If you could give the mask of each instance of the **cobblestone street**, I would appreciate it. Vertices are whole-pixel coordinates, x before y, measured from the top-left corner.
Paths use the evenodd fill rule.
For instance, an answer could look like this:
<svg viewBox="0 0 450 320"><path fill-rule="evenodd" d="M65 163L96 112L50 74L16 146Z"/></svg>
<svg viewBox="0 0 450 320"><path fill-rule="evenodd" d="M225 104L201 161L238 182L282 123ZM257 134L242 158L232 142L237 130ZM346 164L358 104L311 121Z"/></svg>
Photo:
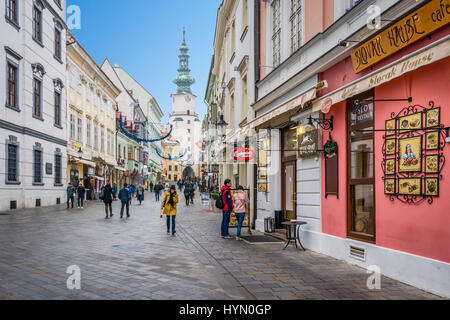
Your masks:
<svg viewBox="0 0 450 320"><path fill-rule="evenodd" d="M382 277L381 290L367 290L366 283L368 275L365 270L310 251L298 251L292 246L283 252L281 243L253 245L248 243L222 239L219 235L221 214L207 213L197 197L195 206L186 207L184 203L180 203L177 219L177 237L166 235L165 219L159 219L159 208L152 194L147 193L145 203L140 207L133 198L130 219L120 219L118 202L113 203L114 217L106 221L103 206L99 203L90 202L84 210L74 209L69 211L58 208L28 210L0 215L0 299L179 299L186 300L215 299L439 299L439 297L387 278ZM81 290L67 290L66 282L70 274L66 273L67 267L77 265L81 270Z"/></svg>

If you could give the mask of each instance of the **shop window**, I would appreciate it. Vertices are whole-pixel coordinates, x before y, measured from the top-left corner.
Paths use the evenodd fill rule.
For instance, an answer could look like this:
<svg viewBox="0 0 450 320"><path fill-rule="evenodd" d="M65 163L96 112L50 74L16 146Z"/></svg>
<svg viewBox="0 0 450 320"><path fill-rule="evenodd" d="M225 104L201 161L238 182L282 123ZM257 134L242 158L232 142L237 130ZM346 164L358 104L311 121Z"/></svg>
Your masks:
<svg viewBox="0 0 450 320"><path fill-rule="evenodd" d="M297 154L297 127L293 127L288 129L283 130L283 135L282 139L283 143L283 153L282 158L295 157Z"/></svg>
<svg viewBox="0 0 450 320"><path fill-rule="evenodd" d="M347 101L348 115L348 173L349 202L348 211L348 236L359 240L373 242L375 241L374 180L374 134L372 130L374 129L374 105L371 91ZM359 107L355 108L355 100L364 101Z"/></svg>

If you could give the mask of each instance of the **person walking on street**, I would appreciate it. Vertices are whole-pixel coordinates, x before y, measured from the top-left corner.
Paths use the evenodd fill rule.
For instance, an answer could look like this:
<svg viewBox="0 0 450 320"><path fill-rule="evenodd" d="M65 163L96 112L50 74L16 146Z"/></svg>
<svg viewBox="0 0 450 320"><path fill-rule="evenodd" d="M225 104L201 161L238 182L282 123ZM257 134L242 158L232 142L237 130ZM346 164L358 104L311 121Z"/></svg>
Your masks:
<svg viewBox="0 0 450 320"><path fill-rule="evenodd" d="M102 199L105 205L106 219L108 219L108 209L109 209L110 215L109 217L111 218L113 217L112 208L113 194L113 190L109 182L107 182L107 183L102 189Z"/></svg>
<svg viewBox="0 0 450 320"><path fill-rule="evenodd" d="M140 183L136 191L137 193L137 199L139 202L141 206L142 202L143 200L144 202L144 194L145 190L143 186Z"/></svg>
<svg viewBox="0 0 450 320"><path fill-rule="evenodd" d="M232 184L230 179L226 179L224 182L224 186L222 186L221 191L222 200L224 205L223 212L223 216L221 228L221 234L224 239L231 239L233 238L229 233L229 229L228 231L230 220L230 215L233 210L233 206L231 192L231 186Z"/></svg>
<svg viewBox="0 0 450 320"><path fill-rule="evenodd" d="M233 202L234 211L238 222L236 237L237 242L242 240L240 236L241 234L242 225L245 218L246 213L248 213L249 201L249 199L242 186L238 186L236 191L234 193L232 198Z"/></svg>
<svg viewBox="0 0 450 320"><path fill-rule="evenodd" d="M176 228L175 230L176 224L175 224L177 209L177 203L179 202L178 195L176 192L176 188L175 185L172 185L169 190L165 195L161 205L161 209L164 211L161 211L161 219L163 214L165 214L167 218L167 234L170 234L170 222L172 222L172 236L175 236L176 232Z"/></svg>
<svg viewBox="0 0 450 320"><path fill-rule="evenodd" d="M121 211L120 216L121 220L123 217L123 213L125 206L126 208L127 218L130 218L129 209L131 194L129 188L128 189L126 182L123 187L119 192L119 196L118 197L121 202Z"/></svg>
<svg viewBox="0 0 450 320"><path fill-rule="evenodd" d="M67 196L67 209L70 209L69 202L70 200L71 202L71 207L73 210L74 204L74 195L76 192L75 188L73 187L71 183L68 183L68 186L66 190Z"/></svg>
<svg viewBox="0 0 450 320"><path fill-rule="evenodd" d="M150 185L150 191L153 192L154 186L153 182L151 182Z"/></svg>
<svg viewBox="0 0 450 320"><path fill-rule="evenodd" d="M158 202L160 198L160 192L163 188L162 184L160 183L162 182L158 182L156 186L154 188L156 202Z"/></svg>
<svg viewBox="0 0 450 320"><path fill-rule="evenodd" d="M80 183L77 189L77 198L78 208L84 209L84 200L86 192L86 190L82 183Z"/></svg>
<svg viewBox="0 0 450 320"><path fill-rule="evenodd" d="M191 193L190 198L191 204L194 204L194 199L196 188L194 183L192 186L191 184Z"/></svg>
<svg viewBox="0 0 450 320"><path fill-rule="evenodd" d="M114 182L113 191L113 200L116 201L117 199L117 195L118 187L116 182Z"/></svg>
<svg viewBox="0 0 450 320"><path fill-rule="evenodd" d="M191 186L189 183L186 183L184 189L184 194L186 202L186 206L189 206L191 198L192 187Z"/></svg>

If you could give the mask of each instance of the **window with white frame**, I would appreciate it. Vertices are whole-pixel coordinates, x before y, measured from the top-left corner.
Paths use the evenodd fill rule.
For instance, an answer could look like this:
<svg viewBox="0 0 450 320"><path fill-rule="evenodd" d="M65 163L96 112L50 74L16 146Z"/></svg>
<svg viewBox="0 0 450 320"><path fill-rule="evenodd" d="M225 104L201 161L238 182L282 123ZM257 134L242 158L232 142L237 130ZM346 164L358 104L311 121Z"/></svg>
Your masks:
<svg viewBox="0 0 450 320"><path fill-rule="evenodd" d="M111 153L110 148L111 147L110 142L110 138L111 138L109 133L107 133L107 154L109 155Z"/></svg>
<svg viewBox="0 0 450 320"><path fill-rule="evenodd" d="M105 134L103 129L101 129L101 146L100 151L103 152L105 151Z"/></svg>
<svg viewBox="0 0 450 320"><path fill-rule="evenodd" d="M98 129L96 125L94 123L94 149L97 150L98 150Z"/></svg>
<svg viewBox="0 0 450 320"><path fill-rule="evenodd" d="M70 138L71 140L75 140L75 116L71 113L69 117L70 125Z"/></svg>
<svg viewBox="0 0 450 320"><path fill-rule="evenodd" d="M272 63L274 67L278 66L281 61L281 13L280 0L274 0L271 5L272 9L272 49L273 59Z"/></svg>
<svg viewBox="0 0 450 320"><path fill-rule="evenodd" d="M291 53L295 52L299 47L300 49L302 38L302 8L301 6L302 0L291 0L291 14L290 18L291 30Z"/></svg>
<svg viewBox="0 0 450 320"><path fill-rule="evenodd" d="M69 84L71 88L74 88L74 70L73 66L70 66L69 71Z"/></svg>
<svg viewBox="0 0 450 320"><path fill-rule="evenodd" d="M90 96L91 90L90 85L91 84L87 83L86 88L86 98L89 102L90 100L90 98L91 94Z"/></svg>
<svg viewBox="0 0 450 320"><path fill-rule="evenodd" d="M89 119L86 119L86 142L87 146L91 146L91 124Z"/></svg>
<svg viewBox="0 0 450 320"><path fill-rule="evenodd" d="M17 10L18 0L6 0L6 18L16 24L18 24L18 14Z"/></svg>
<svg viewBox="0 0 450 320"><path fill-rule="evenodd" d="M77 123L77 132L78 142L82 143L82 119L79 117L78 116Z"/></svg>
<svg viewBox="0 0 450 320"><path fill-rule="evenodd" d="M38 143L37 142L33 148L33 178L33 184L42 184L43 182L43 150L41 146L42 145Z"/></svg>
<svg viewBox="0 0 450 320"><path fill-rule="evenodd" d="M32 24L33 28L33 32L32 36L34 40L41 44L42 44L42 12L44 8L43 4L39 1L35 1L33 5L33 19Z"/></svg>
<svg viewBox="0 0 450 320"><path fill-rule="evenodd" d="M19 143L16 136L9 136L9 139L6 140L7 151L6 154L6 167L7 171L6 178L6 184L20 184L19 179Z"/></svg>
<svg viewBox="0 0 450 320"><path fill-rule="evenodd" d="M76 88L78 93L81 94L81 88L82 84L81 77L81 73L77 71L77 79Z"/></svg>

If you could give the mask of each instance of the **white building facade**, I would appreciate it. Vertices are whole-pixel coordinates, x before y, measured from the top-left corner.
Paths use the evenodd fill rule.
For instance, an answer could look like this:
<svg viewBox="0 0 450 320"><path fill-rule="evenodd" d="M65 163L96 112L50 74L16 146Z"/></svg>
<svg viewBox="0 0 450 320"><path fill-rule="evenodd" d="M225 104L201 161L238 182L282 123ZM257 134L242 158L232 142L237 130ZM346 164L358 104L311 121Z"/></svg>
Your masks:
<svg viewBox="0 0 450 320"><path fill-rule="evenodd" d="M172 111L169 117L169 125L173 125L173 130L171 136L180 143L181 149L180 151L183 156L180 161L186 171L183 173L184 177L200 177L200 162L202 138L201 131L201 123L196 112L196 100L197 96L192 93L190 86L195 82L194 78L190 76L188 48L185 39L185 31L183 31L183 42L180 48L180 58L178 71L179 73L173 82L177 85L177 89L175 93L171 95L172 99ZM177 158L180 154L170 155Z"/></svg>
<svg viewBox="0 0 450 320"><path fill-rule="evenodd" d="M22 1L0 1L0 12L6 15L0 19L0 69L5 71L3 75L5 81L0 81L0 100L2 104L0 110L0 178L0 211L54 205L66 202L66 140L67 132L65 79L66 63L66 37L65 33L66 23L66 0L24 0Z"/></svg>

